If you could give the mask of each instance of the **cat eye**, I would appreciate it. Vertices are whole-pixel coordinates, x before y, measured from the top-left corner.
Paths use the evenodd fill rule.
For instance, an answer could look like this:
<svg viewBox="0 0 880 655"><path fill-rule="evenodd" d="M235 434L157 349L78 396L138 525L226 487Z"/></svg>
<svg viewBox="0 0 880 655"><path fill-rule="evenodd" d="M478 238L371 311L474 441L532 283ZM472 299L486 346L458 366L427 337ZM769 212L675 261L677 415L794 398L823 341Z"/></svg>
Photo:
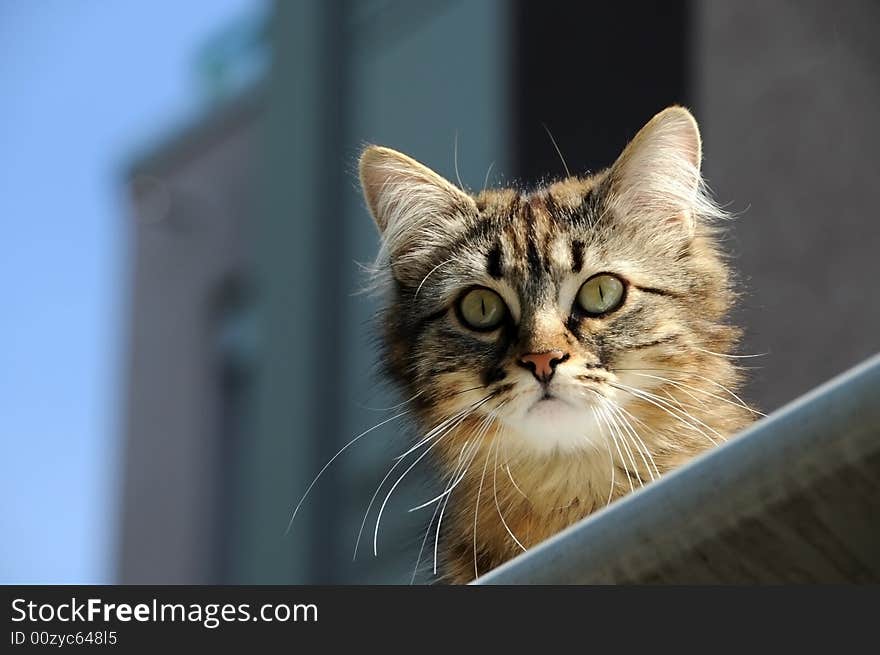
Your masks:
<svg viewBox="0 0 880 655"><path fill-rule="evenodd" d="M581 287L577 295L578 304L587 313L595 316L604 314L615 310L622 305L625 294L625 288L623 282L617 277L611 274L601 273L588 279Z"/></svg>
<svg viewBox="0 0 880 655"><path fill-rule="evenodd" d="M477 331L491 331L500 325L506 314L506 305L500 296L492 290L484 288L474 288L464 295L459 302L458 308L460 317L467 326Z"/></svg>

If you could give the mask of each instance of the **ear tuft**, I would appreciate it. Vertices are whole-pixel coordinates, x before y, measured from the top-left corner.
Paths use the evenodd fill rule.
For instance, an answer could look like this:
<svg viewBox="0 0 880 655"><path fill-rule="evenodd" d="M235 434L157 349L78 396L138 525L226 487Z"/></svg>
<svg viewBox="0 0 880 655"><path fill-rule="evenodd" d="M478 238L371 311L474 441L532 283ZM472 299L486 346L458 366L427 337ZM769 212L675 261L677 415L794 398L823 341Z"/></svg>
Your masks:
<svg viewBox="0 0 880 655"><path fill-rule="evenodd" d="M700 171L702 151L699 128L692 114L684 107L674 106L662 111L653 117L627 146L611 169L612 190L615 197L615 209L622 217L682 226L691 236L698 220L716 217L723 214L704 192Z"/></svg>
<svg viewBox="0 0 880 655"><path fill-rule="evenodd" d="M466 218L478 212L473 198L430 169L409 157L392 149L378 146L369 146L362 153L359 166L361 183L366 202L382 235L382 247L379 254L379 260L389 259L398 277L418 268L419 262L464 228Z"/></svg>

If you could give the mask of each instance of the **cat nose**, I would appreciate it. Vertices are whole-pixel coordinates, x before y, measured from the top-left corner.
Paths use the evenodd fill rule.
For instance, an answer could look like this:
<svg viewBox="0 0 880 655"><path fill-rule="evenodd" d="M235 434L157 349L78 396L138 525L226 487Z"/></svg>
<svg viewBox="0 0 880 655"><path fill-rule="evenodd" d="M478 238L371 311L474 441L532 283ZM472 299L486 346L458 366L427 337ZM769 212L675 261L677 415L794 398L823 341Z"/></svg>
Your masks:
<svg viewBox="0 0 880 655"><path fill-rule="evenodd" d="M550 381L554 374L557 365L562 362L568 359L568 355L560 350L552 350L547 352L535 353L529 353L520 357L519 361L519 365L530 370L539 382L546 383Z"/></svg>

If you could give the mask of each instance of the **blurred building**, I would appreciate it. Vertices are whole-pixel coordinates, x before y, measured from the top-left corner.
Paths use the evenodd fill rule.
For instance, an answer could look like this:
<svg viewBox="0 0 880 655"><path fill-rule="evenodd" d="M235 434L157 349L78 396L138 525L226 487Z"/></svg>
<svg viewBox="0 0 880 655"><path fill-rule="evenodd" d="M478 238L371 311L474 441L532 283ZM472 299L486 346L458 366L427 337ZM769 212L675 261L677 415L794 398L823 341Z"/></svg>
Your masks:
<svg viewBox="0 0 880 655"><path fill-rule="evenodd" d="M361 200L355 173L358 150L371 141L401 149L472 189L519 180L524 183L607 166L641 125L668 103L692 105L703 127L707 174L721 201L743 214L732 229L731 248L749 294L736 318L748 329L744 353L764 352L748 395L769 411L878 349L880 306L874 302L880 227L873 219L871 181L877 177L880 136L872 119L880 97L880 50L871 35L880 13L872 2L853 2L847 16L822 3L687 2L595 4L508 2L338 1L279 3L265 38L245 39L241 53L271 44L273 63L265 79L219 98L209 115L138 161L127 178L135 227L123 521L120 557L121 582L409 582L429 513L405 511L431 496L431 482L417 470L399 487L383 515L378 559L371 552L378 499L366 521L358 560L351 557L368 502L408 436L402 418L380 426L340 456L312 489L289 534L284 534L294 506L322 467L350 438L396 414L397 397L378 385L369 326L376 300L356 293L363 281L356 262L370 261L378 245L375 230ZM425 580L430 558L424 557L417 580Z"/></svg>

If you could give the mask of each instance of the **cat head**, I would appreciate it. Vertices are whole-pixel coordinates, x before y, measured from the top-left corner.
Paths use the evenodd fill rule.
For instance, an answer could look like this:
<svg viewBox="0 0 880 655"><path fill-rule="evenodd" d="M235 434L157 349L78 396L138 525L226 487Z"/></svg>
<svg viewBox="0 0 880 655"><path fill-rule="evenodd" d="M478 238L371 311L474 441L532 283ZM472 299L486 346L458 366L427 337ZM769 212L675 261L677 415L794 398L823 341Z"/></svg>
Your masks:
<svg viewBox="0 0 880 655"><path fill-rule="evenodd" d="M700 175L701 143L697 123L686 109L671 106L646 124L609 169L587 177L571 177L528 193L515 189L497 189L470 195L408 156L384 147L368 147L361 156L360 173L365 198L383 238L376 268L389 296L384 314L385 367L409 394L415 394L431 426L466 414L497 419L508 446L534 453L555 453L606 446L594 436L606 399L625 409L628 399L653 389L650 371L686 369L698 373L707 353L728 351L739 334L723 321L732 299L727 268L717 245L717 222L724 215L707 194Z"/></svg>

